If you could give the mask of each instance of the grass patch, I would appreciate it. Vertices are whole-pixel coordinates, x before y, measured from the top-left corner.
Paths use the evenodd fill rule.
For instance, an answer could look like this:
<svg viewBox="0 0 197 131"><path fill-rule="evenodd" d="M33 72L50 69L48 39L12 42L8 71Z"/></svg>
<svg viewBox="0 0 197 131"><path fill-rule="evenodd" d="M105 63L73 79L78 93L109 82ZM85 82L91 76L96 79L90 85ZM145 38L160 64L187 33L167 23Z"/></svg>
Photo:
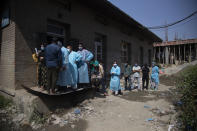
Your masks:
<svg viewBox="0 0 197 131"><path fill-rule="evenodd" d="M194 70L195 70L195 67L197 67L197 65L193 66L188 66L184 68L180 71L174 74L170 75L164 75L160 76L160 83L165 85L168 86L177 86L177 84L179 84L183 79L187 75Z"/></svg>
<svg viewBox="0 0 197 131"><path fill-rule="evenodd" d="M160 83L165 85L168 86L176 86L178 91L180 103L181 103L178 108L180 112L178 119L182 123L182 127L181 127L183 131L197 131L197 65L191 66L193 65L185 67L183 70L182 70L175 74L167 76L168 75L164 75L160 77Z"/></svg>
<svg viewBox="0 0 197 131"><path fill-rule="evenodd" d="M1 95L0 96L0 109L5 108L11 105L12 101L13 100L8 99Z"/></svg>
<svg viewBox="0 0 197 131"><path fill-rule="evenodd" d="M181 71L177 80L177 84L176 84L180 94L181 94L180 100L182 104L181 104L180 108L181 112L179 118L182 123L183 123L183 127L184 131L196 131L197 129L197 65L193 66L190 66L185 69L186 70Z"/></svg>

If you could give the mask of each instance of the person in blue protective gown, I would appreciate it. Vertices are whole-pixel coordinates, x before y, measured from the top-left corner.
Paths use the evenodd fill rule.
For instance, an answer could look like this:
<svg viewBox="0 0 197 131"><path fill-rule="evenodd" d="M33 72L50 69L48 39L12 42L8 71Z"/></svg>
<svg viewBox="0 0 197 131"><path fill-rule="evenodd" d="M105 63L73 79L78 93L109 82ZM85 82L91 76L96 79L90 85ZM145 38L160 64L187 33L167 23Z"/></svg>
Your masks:
<svg viewBox="0 0 197 131"><path fill-rule="evenodd" d="M62 63L61 61L62 65L62 68L61 68L58 76L57 85L61 87L66 87L68 85L69 81L68 77L67 76L67 72L69 71L67 71L69 68L69 59L70 49L68 49L63 46L59 43L59 46L61 46L61 51L62 57L61 55L62 61L61 59Z"/></svg>
<svg viewBox="0 0 197 131"><path fill-rule="evenodd" d="M68 64L66 64L66 71L65 69L64 74L62 78L63 79L62 84L65 86L70 86L74 89L77 89L78 74L77 63L78 62L82 59L82 56L78 53L74 51L72 51L72 46L68 45L70 46L67 46L67 49L69 53L68 60Z"/></svg>
<svg viewBox="0 0 197 131"><path fill-rule="evenodd" d="M121 70L119 66L118 66L116 61L114 61L113 66L111 69L110 73L111 75L110 86L110 90L114 93L116 94L114 95L118 95L118 91L122 90L121 89L120 82L120 76Z"/></svg>
<svg viewBox="0 0 197 131"><path fill-rule="evenodd" d="M152 69L151 78L151 88L155 90L158 90L159 80L159 70L158 65L157 67L153 61L152 65Z"/></svg>
<svg viewBox="0 0 197 131"><path fill-rule="evenodd" d="M79 53L82 57L82 58L78 65L78 71L79 75L78 82L82 88L84 85L84 84L88 84L90 83L88 70L88 64L86 63L89 63L93 57L93 54L89 51L83 48L83 44L81 43L80 43L78 48L79 48L78 52L76 53Z"/></svg>

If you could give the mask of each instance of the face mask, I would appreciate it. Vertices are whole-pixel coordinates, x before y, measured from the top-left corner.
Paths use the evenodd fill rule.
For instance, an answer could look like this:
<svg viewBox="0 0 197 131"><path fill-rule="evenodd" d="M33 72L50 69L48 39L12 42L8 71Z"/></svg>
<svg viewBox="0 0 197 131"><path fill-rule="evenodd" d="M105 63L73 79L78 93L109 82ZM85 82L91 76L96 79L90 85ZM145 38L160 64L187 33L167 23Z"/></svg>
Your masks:
<svg viewBox="0 0 197 131"><path fill-rule="evenodd" d="M71 51L69 48L68 50L69 54Z"/></svg>
<svg viewBox="0 0 197 131"><path fill-rule="evenodd" d="M139 65L135 64L135 68L136 67Z"/></svg>
<svg viewBox="0 0 197 131"><path fill-rule="evenodd" d="M80 47L79 46L79 50L82 50L84 48Z"/></svg>
<svg viewBox="0 0 197 131"><path fill-rule="evenodd" d="M41 50L44 50L44 47L42 45Z"/></svg>
<svg viewBox="0 0 197 131"><path fill-rule="evenodd" d="M114 67L118 66L116 65L118 64L114 64Z"/></svg>

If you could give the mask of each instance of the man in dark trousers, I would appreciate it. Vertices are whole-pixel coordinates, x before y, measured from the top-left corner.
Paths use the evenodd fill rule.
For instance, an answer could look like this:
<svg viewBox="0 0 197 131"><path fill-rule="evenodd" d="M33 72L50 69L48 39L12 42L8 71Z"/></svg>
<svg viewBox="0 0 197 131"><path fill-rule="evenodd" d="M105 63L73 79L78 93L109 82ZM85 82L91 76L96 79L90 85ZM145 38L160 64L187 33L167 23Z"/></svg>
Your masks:
<svg viewBox="0 0 197 131"><path fill-rule="evenodd" d="M51 44L47 45L47 47L45 49L45 57L46 65L48 70L47 71L47 86L48 86L47 90L49 94L54 94L55 92L56 84L58 76L58 74L61 64L61 52L60 48L57 44L57 39L55 38L53 38L51 42Z"/></svg>
<svg viewBox="0 0 197 131"><path fill-rule="evenodd" d="M131 67L128 63L127 61L125 64L124 76L125 80L125 90L127 90L128 88L127 84L128 82L130 87L131 86L130 83L130 77L132 72L132 68ZM130 90L131 89L129 89L129 90Z"/></svg>
<svg viewBox="0 0 197 131"><path fill-rule="evenodd" d="M142 68L142 85L143 85L142 89L143 91L146 87L146 90L148 90L149 80L149 73L150 71L148 66L147 65L146 63ZM146 86L144 86L145 84L146 81Z"/></svg>

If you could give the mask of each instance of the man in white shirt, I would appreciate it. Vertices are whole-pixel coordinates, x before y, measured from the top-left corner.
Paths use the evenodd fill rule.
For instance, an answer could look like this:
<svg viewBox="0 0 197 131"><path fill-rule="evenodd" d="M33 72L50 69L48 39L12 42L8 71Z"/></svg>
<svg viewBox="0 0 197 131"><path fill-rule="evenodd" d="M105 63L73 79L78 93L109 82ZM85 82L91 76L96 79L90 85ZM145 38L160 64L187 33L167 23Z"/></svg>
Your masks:
<svg viewBox="0 0 197 131"><path fill-rule="evenodd" d="M137 80L138 90L142 89L140 87L140 77L141 67L137 64L136 63L133 67L133 69L132 69L134 74L133 75L133 80L131 88L134 89L134 81Z"/></svg>

